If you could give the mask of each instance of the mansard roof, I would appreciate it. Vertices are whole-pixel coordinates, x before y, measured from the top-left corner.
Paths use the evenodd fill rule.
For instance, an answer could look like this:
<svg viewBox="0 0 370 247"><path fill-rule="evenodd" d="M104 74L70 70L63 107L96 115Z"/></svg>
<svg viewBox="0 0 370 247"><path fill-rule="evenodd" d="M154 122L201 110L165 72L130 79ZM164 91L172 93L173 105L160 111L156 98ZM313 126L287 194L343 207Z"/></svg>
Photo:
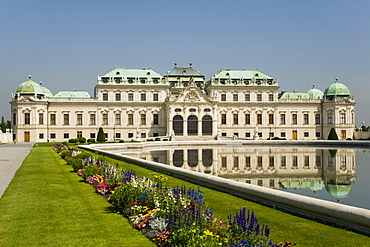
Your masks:
<svg viewBox="0 0 370 247"><path fill-rule="evenodd" d="M167 72L166 76L173 77L189 76L198 77L205 77L200 72L195 70L191 67L176 67L171 70L172 71Z"/></svg>
<svg viewBox="0 0 370 247"><path fill-rule="evenodd" d="M56 98L91 98L90 94L86 91L61 91L59 92L52 97Z"/></svg>
<svg viewBox="0 0 370 247"><path fill-rule="evenodd" d="M110 77L108 78L115 77L135 78L145 78L149 77L154 78L160 78L163 76L161 75L150 68L134 69L118 68L114 68L113 70L109 72L102 76L103 77Z"/></svg>
<svg viewBox="0 0 370 247"><path fill-rule="evenodd" d="M213 75L214 78L225 79L230 79L228 78L235 79L241 79L239 78L248 79L254 78L257 79L273 79L273 78L257 70L248 69L240 70L221 69L219 72Z"/></svg>

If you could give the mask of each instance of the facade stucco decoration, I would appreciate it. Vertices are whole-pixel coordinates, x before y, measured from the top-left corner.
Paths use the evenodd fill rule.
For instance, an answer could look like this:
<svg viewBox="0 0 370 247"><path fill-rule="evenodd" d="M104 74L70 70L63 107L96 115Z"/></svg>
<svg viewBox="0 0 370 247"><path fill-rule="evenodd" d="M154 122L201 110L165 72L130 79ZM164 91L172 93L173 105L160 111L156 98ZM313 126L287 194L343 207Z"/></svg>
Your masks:
<svg viewBox="0 0 370 247"><path fill-rule="evenodd" d="M96 139L99 127L102 127L107 136L108 141L161 138L183 140L244 139L269 139L278 137L290 140L309 140L326 139L331 128L335 128L340 139L353 138L355 113L355 102L347 87L337 81L327 87L324 93L315 86L306 92L293 92L279 91L279 80L259 71L251 69L239 70L222 69L207 80L204 75L192 67L178 67L176 63L173 69L162 75L150 68L136 69L115 68L104 75L98 77L93 97L86 91L61 91L53 95L51 91L39 83L29 80L20 84L11 100L12 126L13 138L20 142L28 142L65 141L72 138L84 137L88 139ZM139 127L140 136L136 133Z"/></svg>

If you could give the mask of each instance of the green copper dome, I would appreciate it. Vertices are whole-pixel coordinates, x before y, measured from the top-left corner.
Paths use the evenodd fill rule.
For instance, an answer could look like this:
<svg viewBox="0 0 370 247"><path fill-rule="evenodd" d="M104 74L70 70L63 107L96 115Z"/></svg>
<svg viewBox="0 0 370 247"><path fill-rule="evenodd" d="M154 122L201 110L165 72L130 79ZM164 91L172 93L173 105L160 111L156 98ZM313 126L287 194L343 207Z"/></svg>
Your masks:
<svg viewBox="0 0 370 247"><path fill-rule="evenodd" d="M22 95L45 95L45 92L42 86L35 82L31 80L31 76L29 76L29 80L24 82L20 84L16 90L16 93Z"/></svg>
<svg viewBox="0 0 370 247"><path fill-rule="evenodd" d="M326 96L349 96L350 94L350 92L348 88L343 84L338 82L338 80L336 77L336 82L332 84L328 87L325 89L324 94Z"/></svg>
<svg viewBox="0 0 370 247"><path fill-rule="evenodd" d="M307 93L310 95L312 95L312 98L315 99L322 99L324 94L321 90L315 88L315 83L312 88L313 89L310 89Z"/></svg>

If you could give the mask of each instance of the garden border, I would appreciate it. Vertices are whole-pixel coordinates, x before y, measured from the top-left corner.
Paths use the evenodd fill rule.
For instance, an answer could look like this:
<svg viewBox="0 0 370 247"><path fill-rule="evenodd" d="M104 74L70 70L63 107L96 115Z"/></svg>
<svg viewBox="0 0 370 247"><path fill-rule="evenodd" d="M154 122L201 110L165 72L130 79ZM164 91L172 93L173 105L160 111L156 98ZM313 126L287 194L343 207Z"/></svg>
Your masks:
<svg viewBox="0 0 370 247"><path fill-rule="evenodd" d="M81 148L100 153L106 156L138 165L188 181L197 184L239 196L251 200L268 205L286 210L290 212L302 215L306 217L315 218L341 225L368 235L370 234L370 210L336 203L286 192L238 182L206 174L185 170L181 168L165 165L157 162L149 161L125 155L116 154L109 151L116 149L115 146L129 145L133 148L140 148L144 146L162 145L204 145L204 142L185 142L180 142L131 143L109 144L103 144L104 148L99 144L78 146ZM325 142L293 142L298 145L332 146L336 144L343 145L342 142ZM252 141L244 142L236 141L226 142L221 143L227 145L239 145L252 144ZM281 141L266 141L260 142L254 142L254 145L263 144L282 144ZM357 146L362 147L369 147L368 143L363 144L362 142ZM206 142L212 144L221 144L219 141ZM284 141L284 145L289 145L290 143Z"/></svg>

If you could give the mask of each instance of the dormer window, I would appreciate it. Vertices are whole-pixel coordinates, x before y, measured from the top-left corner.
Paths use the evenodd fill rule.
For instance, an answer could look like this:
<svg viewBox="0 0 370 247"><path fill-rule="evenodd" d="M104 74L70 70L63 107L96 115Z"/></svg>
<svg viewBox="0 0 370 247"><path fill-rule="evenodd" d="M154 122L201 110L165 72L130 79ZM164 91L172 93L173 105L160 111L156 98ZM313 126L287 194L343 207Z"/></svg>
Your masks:
<svg viewBox="0 0 370 247"><path fill-rule="evenodd" d="M150 75L150 72L147 72L146 75Z"/></svg>
<svg viewBox="0 0 370 247"><path fill-rule="evenodd" d="M120 75L120 72L118 71L117 70L116 75Z"/></svg>

